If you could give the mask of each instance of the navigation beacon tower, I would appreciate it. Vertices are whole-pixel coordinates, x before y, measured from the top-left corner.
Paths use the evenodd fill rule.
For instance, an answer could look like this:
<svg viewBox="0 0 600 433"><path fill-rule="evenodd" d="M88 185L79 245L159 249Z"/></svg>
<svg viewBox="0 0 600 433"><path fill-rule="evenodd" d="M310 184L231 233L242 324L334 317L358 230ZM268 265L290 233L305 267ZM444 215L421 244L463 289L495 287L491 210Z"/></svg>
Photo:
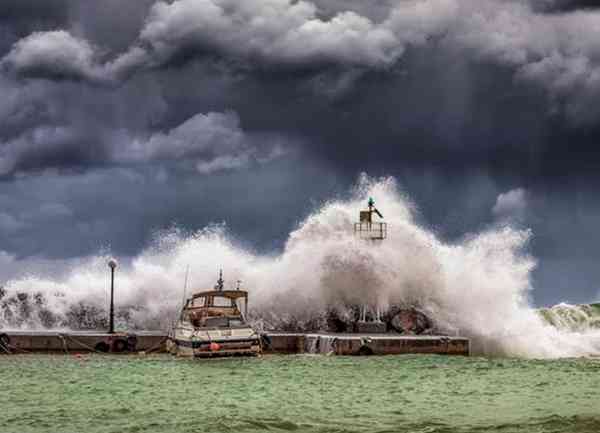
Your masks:
<svg viewBox="0 0 600 433"><path fill-rule="evenodd" d="M374 214L383 220L383 216L375 206L374 200L370 197L368 201L368 209L360 211L359 222L354 224L354 232L356 237L377 244L383 241L387 236L387 224L382 221L373 221ZM386 328L384 323L381 320L381 312L377 304L373 305L364 304L361 308L361 316L358 325L357 332L385 332ZM373 313L371 322L367 322L367 314L369 311Z"/></svg>

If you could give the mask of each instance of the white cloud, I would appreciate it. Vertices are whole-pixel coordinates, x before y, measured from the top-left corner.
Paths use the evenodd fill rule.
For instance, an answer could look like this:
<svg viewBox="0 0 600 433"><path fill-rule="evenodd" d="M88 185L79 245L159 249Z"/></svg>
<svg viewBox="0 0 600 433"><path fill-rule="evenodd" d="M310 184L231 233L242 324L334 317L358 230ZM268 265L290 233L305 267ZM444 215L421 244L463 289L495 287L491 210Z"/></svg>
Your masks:
<svg viewBox="0 0 600 433"><path fill-rule="evenodd" d="M496 202L492 210L493 215L498 219L503 220L510 220L523 221L526 216L528 207L527 192L522 188L517 188L498 195Z"/></svg>

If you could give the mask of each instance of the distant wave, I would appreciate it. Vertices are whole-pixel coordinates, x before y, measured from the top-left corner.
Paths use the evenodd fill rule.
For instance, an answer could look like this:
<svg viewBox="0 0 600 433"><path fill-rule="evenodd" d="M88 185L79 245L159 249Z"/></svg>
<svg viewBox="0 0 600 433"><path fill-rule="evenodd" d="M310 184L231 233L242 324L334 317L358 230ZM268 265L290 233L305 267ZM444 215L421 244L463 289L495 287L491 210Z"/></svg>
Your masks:
<svg viewBox="0 0 600 433"><path fill-rule="evenodd" d="M552 307L540 309L539 312L543 319L549 324L558 329L573 332L579 332L600 331L600 303L592 304L574 305L562 303Z"/></svg>

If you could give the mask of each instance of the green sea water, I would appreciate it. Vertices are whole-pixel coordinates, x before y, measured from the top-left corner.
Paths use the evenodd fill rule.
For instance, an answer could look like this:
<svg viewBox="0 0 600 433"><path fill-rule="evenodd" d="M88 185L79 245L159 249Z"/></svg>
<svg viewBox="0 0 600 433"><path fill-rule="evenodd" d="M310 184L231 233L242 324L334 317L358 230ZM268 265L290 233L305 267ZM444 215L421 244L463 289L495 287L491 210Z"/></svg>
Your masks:
<svg viewBox="0 0 600 433"><path fill-rule="evenodd" d="M266 356L255 359L228 359L197 361L173 358L166 355L145 356L87 355L82 356L21 355L0 357L0 431L13 433L44 432L85 433L108 432L372 432L577 432L600 433L600 359L548 360L494 359L430 356L356 357L299 356Z"/></svg>

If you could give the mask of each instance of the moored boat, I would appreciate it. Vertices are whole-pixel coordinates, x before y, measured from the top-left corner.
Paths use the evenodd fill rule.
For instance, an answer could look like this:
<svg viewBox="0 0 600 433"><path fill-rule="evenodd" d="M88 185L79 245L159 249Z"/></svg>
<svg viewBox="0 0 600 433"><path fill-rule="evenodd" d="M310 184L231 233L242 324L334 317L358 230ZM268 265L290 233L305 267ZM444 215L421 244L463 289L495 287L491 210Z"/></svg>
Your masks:
<svg viewBox="0 0 600 433"><path fill-rule="evenodd" d="M255 356L261 353L260 335L247 323L248 292L238 288L234 290L225 290L221 271L217 284L213 290L196 293L186 300L179 319L169 337L167 347L170 353L180 356L197 357L240 356ZM240 310L243 304L243 312Z"/></svg>

